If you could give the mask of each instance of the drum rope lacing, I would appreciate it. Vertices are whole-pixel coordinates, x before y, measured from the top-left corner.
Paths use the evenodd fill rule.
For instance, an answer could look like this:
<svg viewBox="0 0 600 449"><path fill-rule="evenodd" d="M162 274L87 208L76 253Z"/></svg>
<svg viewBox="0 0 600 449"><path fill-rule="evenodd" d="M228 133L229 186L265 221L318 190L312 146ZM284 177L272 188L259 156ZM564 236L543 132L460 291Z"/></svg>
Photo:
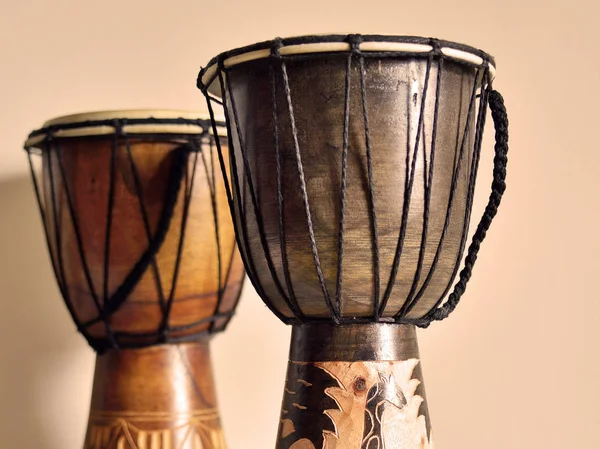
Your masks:
<svg viewBox="0 0 600 449"><path fill-rule="evenodd" d="M331 54L343 54L347 57L344 96L344 126L342 139L341 194L335 303L327 289L316 242L296 124L286 61L316 57L310 54L294 55L282 55L280 50L284 45L282 38L272 41L269 68L272 94L279 222L280 248L282 255L286 254L285 224L283 216L278 118L275 94L275 67L279 68L288 111L297 169L312 255L318 280L332 320L335 324L369 322L391 322L428 327L431 322L445 319L456 307L466 289L481 245L496 213L505 189L508 143L508 120L502 96L492 88L490 69L491 58L481 51L483 63L479 65L463 61L458 63L472 66L476 70L464 134L453 179L444 226L431 267L421 287L417 289L423 267L435 153L435 140L439 108L441 75L444 61L453 60L442 52L442 41L431 39L427 41L433 50L421 55L402 52L366 52L359 50L363 37L359 35L347 35L350 51L337 51ZM407 152L404 197L404 202L397 246L388 283L381 298L379 249L370 135L364 62L367 57L401 57L426 58L427 65L413 155ZM344 250L344 231L349 122L350 72L354 59L358 58L367 165L368 195L373 251L374 285L373 316L360 318L341 317L342 265ZM423 217L423 228L417 268L407 299L393 317L382 317L392 292L398 272L407 226L407 221L415 172L416 157L424 124L424 111L430 76L434 63L437 69L433 131L428 173L424 177L426 195ZM476 114L473 158L470 174L464 223L458 255L450 281L437 302L425 315L417 319L406 316L419 301L431 279L440 257L443 241L448 229L459 173L467 143L466 135ZM298 304L291 282L287 257L282 256L283 276L289 294L285 293L274 268L253 186L252 177L247 174L247 181L260 239L269 271L277 290L295 317L289 318L277 309L262 287L251 255L248 251L247 222L242 216L236 234L248 275L253 285L269 309L285 323L302 323L329 320L315 317L306 317ZM492 191L483 215L472 238L459 278L452 292L448 294L458 271L466 242L488 103L494 120L496 138ZM240 123L228 74L238 67L225 67L225 61L229 54L225 53L210 62L218 66L213 82L218 81L221 87L221 101L211 95L202 79L205 69L201 70L197 84L205 96L211 117L214 121L213 102L223 106L227 120L230 150L235 148L230 128L234 127L246 173L249 173ZM233 189L241 189L234 155L231 159L233 176L231 182L225 177L228 199L233 215L235 210ZM240 195L236 195L239 211L243 210ZM479 97L479 109L475 112L475 103ZM226 173L225 166L221 159L222 170ZM482 86L478 94L478 82Z"/></svg>
<svg viewBox="0 0 600 449"><path fill-rule="evenodd" d="M175 338L169 335L175 331L188 330L204 324L209 324L209 333L223 330L234 312L220 312L223 295L221 254L216 216L214 217L218 252L218 297L213 316L186 325L169 326L169 318L174 299L181 259L187 221L199 154L202 158L205 170L209 170L203 148L209 146L211 161L215 145L208 130L213 129L214 135L218 135L216 127L210 128L206 120L149 118L145 119L127 119L97 120L49 126L32 132L29 137L44 136L42 152L47 154L50 168L55 157L63 184L68 212L71 218L78 252L87 285L98 314L95 318L81 323L72 303L64 272L60 227L58 221L56 182L53 169L48 170L49 175L51 206L45 203L32 158L34 146L26 146L35 191L53 267L61 294L77 328L94 350L101 353L108 349L138 348L164 343L196 340L208 332L199 332L188 336ZM102 303L94 285L83 247L83 242L62 157L61 139L55 137L58 131L101 126L108 126L114 128L109 176L110 180L105 234L103 288ZM117 150L120 144L123 145L128 161L148 243L146 249L118 287L110 295L108 285L111 232L113 220L114 182ZM163 205L153 236L146 206L143 199L141 179L132 154L131 137L142 137L146 141L164 141L167 135L137 133L129 135L125 130L128 125L147 125L151 124L195 125L204 131L200 135L167 133L170 140L185 142L171 151L171 166L163 199ZM152 270L157 286L157 298L163 314L159 328L154 332L115 332L109 320L126 301L148 269ZM155 257L163 244L169 230L183 182L188 177L185 188L180 234L172 282L166 299ZM106 338L98 338L89 334L88 327L103 322L106 329ZM51 207L54 221L55 236L50 236L47 207ZM216 214L214 185L209 185L212 207ZM214 325L217 319L225 319L226 323L218 330ZM192 173L188 174L189 156L194 155ZM147 341L122 341L122 337L147 339ZM211 163L213 174L206 179L215 182L214 167ZM225 280L226 285L229 278L229 271ZM56 251L51 247L54 240Z"/></svg>

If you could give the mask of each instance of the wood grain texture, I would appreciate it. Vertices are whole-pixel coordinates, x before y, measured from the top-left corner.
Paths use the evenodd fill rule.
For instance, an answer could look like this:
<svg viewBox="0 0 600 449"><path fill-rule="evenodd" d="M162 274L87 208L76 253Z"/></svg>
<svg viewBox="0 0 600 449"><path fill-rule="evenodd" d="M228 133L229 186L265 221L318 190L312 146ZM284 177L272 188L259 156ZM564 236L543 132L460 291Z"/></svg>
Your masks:
<svg viewBox="0 0 600 449"><path fill-rule="evenodd" d="M382 300L387 284L391 285L391 294L382 316L389 318L397 314L408 299L423 290L418 302L405 317L421 318L435 305L453 279L455 266L462 253L461 241L466 218L469 180L472 165L474 122L465 132L468 117L473 118L475 110L469 109L477 77L475 68L448 61L440 68L433 62L428 74L427 60L405 57L365 58L365 90L372 158L373 203L370 197L365 130L358 58L353 59L350 70L348 114L349 118L342 267L341 272L340 313L343 318L373 317L375 304ZM339 237L342 212L342 179L347 55L326 54L285 60L292 105L287 102L281 63L262 60L242 64L227 70L226 76L228 114L239 181L235 214L238 230L248 227L244 249L253 257L257 282L265 292L263 296L287 317L294 315L284 298L295 298L306 319L330 317L330 313L316 269L292 126L292 110L318 257L329 297L335 302L337 294L338 262L341 256ZM371 212L374 207L376 212L380 292L376 298L375 244ZM405 235L397 274L394 278L391 271L402 228L403 214L406 214ZM437 266L433 261L442 236L455 173L456 189ZM428 181L431 187L426 243L421 257L426 189ZM432 147L435 143L435 158L432 178L428 178ZM434 129L437 92L439 115L434 139ZM271 273L265 252L272 258L275 275ZM270 63L274 68L275 89L273 96ZM279 188L282 200L282 218L278 209ZM265 236L267 251L259 236L262 231ZM280 187L278 183L277 158L280 163ZM252 189L259 207L253 207ZM418 127L422 108L424 124ZM286 282L286 258L290 283ZM464 139L464 156L459 161ZM411 198L405 207L404 196ZM432 270L427 286L424 281Z"/></svg>
<svg viewBox="0 0 600 449"><path fill-rule="evenodd" d="M215 145L204 139L199 151L181 151L182 145L200 142L200 135L167 135L127 136L120 134L65 138L55 137L39 144L41 157L40 198L51 258L61 291L74 319L92 346L98 351L85 449L224 449L226 445L220 423L208 344L209 333L223 330L237 304L245 272L238 250ZM155 257L119 307L107 313L113 293L118 290L157 234L173 184L175 161L183 164L177 198L165 237ZM185 339L194 343L173 343Z"/></svg>
<svg viewBox="0 0 600 449"><path fill-rule="evenodd" d="M97 358L88 428L84 449L226 449L218 412L208 343L207 341L175 345L164 345L132 350L111 350Z"/></svg>
<svg viewBox="0 0 600 449"><path fill-rule="evenodd" d="M60 269L59 256L62 260L65 290L80 322L87 322L100 316L84 271L84 262L78 248L75 224L79 229L85 262L89 268L92 284L102 308L105 296L110 296L120 285L148 246L148 239L138 193L132 162L138 175L142 201L146 212L151 235L155 234L158 221L164 206L174 150L184 142L173 138L129 138L132 161L128 155L124 139L119 140L115 155L112 218L107 271L104 266L107 222L109 210L111 160L113 136L103 137L56 139L43 154L43 168L44 204L54 265ZM205 145L200 153L191 153L188 157L188 164L165 240L156 256L156 267L152 263L123 305L107 319L113 331L137 334L131 337L123 336L122 341L151 344L157 340L156 334L165 315L165 306L171 292L173 299L168 321L171 338L180 338L223 327L229 319L218 318L211 329L211 319L215 314L231 312L236 305L245 273L238 253L216 150ZM91 336L101 339L107 337L107 329L103 319L87 329ZM191 192L187 220L183 222L187 192ZM73 213L69 209L67 191L71 198ZM222 291L222 300L218 309L219 287ZM105 274L108 278L106 292L104 288ZM183 241L180 254L179 247L181 237Z"/></svg>

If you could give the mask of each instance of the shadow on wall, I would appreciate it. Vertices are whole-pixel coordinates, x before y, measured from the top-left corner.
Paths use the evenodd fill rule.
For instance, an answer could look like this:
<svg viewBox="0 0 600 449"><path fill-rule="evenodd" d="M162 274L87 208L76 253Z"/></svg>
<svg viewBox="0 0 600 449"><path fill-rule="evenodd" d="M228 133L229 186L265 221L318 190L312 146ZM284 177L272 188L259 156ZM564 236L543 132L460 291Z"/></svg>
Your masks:
<svg viewBox="0 0 600 449"><path fill-rule="evenodd" d="M28 176L0 180L0 438L0 447L26 449L60 449L81 446L84 436L93 371L93 353L77 333L59 293L50 264L32 184Z"/></svg>

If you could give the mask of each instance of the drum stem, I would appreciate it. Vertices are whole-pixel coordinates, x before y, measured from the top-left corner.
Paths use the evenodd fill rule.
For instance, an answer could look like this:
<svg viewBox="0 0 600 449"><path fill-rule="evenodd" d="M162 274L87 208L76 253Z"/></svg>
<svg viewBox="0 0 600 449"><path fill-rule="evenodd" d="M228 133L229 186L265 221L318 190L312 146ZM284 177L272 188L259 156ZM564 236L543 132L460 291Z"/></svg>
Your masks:
<svg viewBox="0 0 600 449"><path fill-rule="evenodd" d="M90 414L84 449L131 449L136 448L159 449L194 449L199 448L226 449L218 411L209 348L209 339L193 343L162 345L141 349L111 350L97 356Z"/></svg>
<svg viewBox="0 0 600 449"><path fill-rule="evenodd" d="M324 449L394 447L421 449L432 448L430 423L423 385L415 327L411 325L383 324L357 324L336 326L332 324L294 325L280 424L277 439L277 449Z"/></svg>

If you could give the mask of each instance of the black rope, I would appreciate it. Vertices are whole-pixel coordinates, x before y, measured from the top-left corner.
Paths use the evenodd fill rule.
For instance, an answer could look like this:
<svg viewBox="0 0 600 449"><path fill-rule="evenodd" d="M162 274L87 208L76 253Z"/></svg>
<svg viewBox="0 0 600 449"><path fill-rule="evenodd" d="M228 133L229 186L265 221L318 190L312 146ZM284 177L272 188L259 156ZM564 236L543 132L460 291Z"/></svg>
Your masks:
<svg viewBox="0 0 600 449"><path fill-rule="evenodd" d="M400 265L401 256L406 234L409 210L411 201L411 196L416 170L416 164L422 127L423 127L429 79L432 63L431 56L427 61L425 80L421 100L418 123L416 132L414 150L412 150L412 158L411 160L410 117L410 104L412 97L409 84L409 95L407 95L407 142L406 165L404 196L399 236L389 281L382 300L380 308L380 315L382 314L392 293Z"/></svg>
<svg viewBox="0 0 600 449"><path fill-rule="evenodd" d="M455 308L466 287L482 241L499 204L504 188L508 143L507 122L501 96L491 89L490 66L495 63L489 55L473 48L437 39L389 36L331 35L281 39L261 43L221 54L200 71L197 82L209 104L219 101L209 93L212 83L219 81L223 94L227 85L227 95L222 95L227 122L234 122L239 138L241 133L232 85L224 82L223 74L248 69L246 64L233 65L225 69L224 61L231 57L253 51L269 49L270 56L264 56L271 79L271 97L274 132L280 250L287 295L283 299L296 318L285 318L283 322L309 322L332 321L337 324L371 322L393 322L427 327L431 321L443 319ZM340 187L336 272L334 266L321 266L307 185L311 173L304 173L299 135L306 130L297 129L289 77L287 63L328 58L333 55L346 57ZM412 91L409 84L407 139L402 215L399 226L394 257L385 289L381 289L380 244L375 202L376 196L367 97L365 62L368 58L375 60L386 58L412 59L426 62L416 134L411 138ZM358 65L366 154L367 178L367 197L373 265L373 316L359 317L343 316L343 270L346 259L345 225L348 163L348 151L350 136L351 71L354 64ZM281 141L278 123L284 112L279 110L275 83L276 75L282 78L282 93L287 109L292 147L286 150L294 156L309 240L317 276L330 317L308 316L300 312L302 305L293 293L288 259L284 213L285 192L282 180ZM442 75L445 61L474 68L473 84L467 110L463 112L463 101L459 100L454 161L450 174L450 190L439 240L432 239L430 207L435 174L438 121L442 120L441 112ZM458 271L468 234L488 101L496 129L496 153L492 191L490 202L473 238L457 282L446 303L442 304ZM418 159L422 150L423 162L423 204L421 237L415 272L406 298L392 319L386 309L396 283L402 260L404 242L407 232ZM463 173L467 176L466 204L456 259L445 290L435 305L421 318L408 318L425 294L443 254L444 242L452 223L453 210ZM349 50L301 54L281 54L281 48L293 45L341 41L349 44ZM399 42L429 45L432 50L419 53L407 51L360 51L361 42ZM231 195L232 213L237 214L236 226L244 230L250 218L240 206L236 212L232 205L243 193L235 183ZM261 278L252 281L264 302L281 318L281 312L266 293ZM435 83L435 99L432 125L425 120L426 100L432 83ZM482 62L466 61L446 54L446 48L464 51L481 58ZM247 166L247 156L242 139L237 148L230 140L231 152L239 152ZM432 262L426 262L426 247L435 244ZM335 282L335 297L331 298L325 280ZM264 257L267 262L271 255L266 247L261 255L248 248L259 259ZM209 69L217 71L207 80L202 80ZM431 73L434 67L438 70L436 79L430 83ZM262 219L260 207L254 213L257 221ZM267 238L258 222L261 239ZM478 99L479 112L473 110ZM472 128L476 137L471 143ZM427 152L427 140L431 148Z"/></svg>
<svg viewBox="0 0 600 449"><path fill-rule="evenodd" d="M506 169L508 161L507 155L508 151L508 118L503 98L499 92L492 89L489 93L489 104L495 128L495 153L492 189L487 206L474 234L465 261L464 267L459 276L459 280L455 286L446 303L431 314L431 321L437 321L445 319L456 307L465 291L473 269L481 244L485 238L492 221L496 214L506 187ZM427 327L429 322L421 326Z"/></svg>
<svg viewBox="0 0 600 449"><path fill-rule="evenodd" d="M55 143L55 150L59 168L59 172L62 179L65 192L65 196L77 244L78 251L80 258L85 278L88 285L89 291L98 313L102 313L102 307L100 303L99 297L96 291L85 255L83 244L83 240L73 204L72 196L62 157L62 149L58 143Z"/></svg>
<svg viewBox="0 0 600 449"><path fill-rule="evenodd" d="M353 54L351 51L347 56L346 70L345 75L344 104L344 119L342 143L341 179L340 184L341 189L340 202L340 215L338 227L338 257L336 287L336 296L337 316L342 316L342 274L343 270L344 240L344 229L346 210L347 171L349 136L350 108L351 78L352 58ZM357 42L352 46L357 49Z"/></svg>
<svg viewBox="0 0 600 449"><path fill-rule="evenodd" d="M360 38L364 41L371 42L407 43L411 44L429 45L433 42L436 48L449 48L475 55L495 65L495 61L491 56L479 49L466 45L440 39L436 39L414 36L365 35L314 35L285 38L278 38L231 50L222 53L212 59L201 69L197 78L197 86L208 97L207 89L218 75L214 76L206 82L202 80L208 69L231 57L259 50L271 50L276 47L317 43L346 43L350 37ZM423 54L410 52L386 51L384 52L368 52L375 57L405 57L418 58ZM477 66L474 62L461 61L464 65ZM292 55L293 58L303 55Z"/></svg>
<svg viewBox="0 0 600 449"><path fill-rule="evenodd" d="M441 257L445 239L449 230L459 178L465 156L465 151L472 119L471 118L477 94L477 84L475 81L470 95L469 108L466 115L467 116L465 126L462 135L462 140L460 133L460 120L458 120L457 127L457 142L454 161L453 172L442 232L437 245L435 254L428 273L421 287L413 299L410 309L414 306L425 293L430 282L436 270L436 267ZM435 307L444 300L444 295L441 295ZM405 320L405 316L398 316L397 321ZM478 70L474 79L477 80L480 74ZM462 254L459 251L458 258ZM405 312L408 313L409 309Z"/></svg>
<svg viewBox="0 0 600 449"><path fill-rule="evenodd" d="M52 167L52 152L47 150L49 171L50 193L52 209L52 215L54 227L54 241L56 253L56 269L59 287L66 305L76 325L78 330L91 345L93 339L82 324L78 316L70 296L70 292L67 283L64 271L62 244L62 240L60 230L61 228L58 213L56 185ZM48 149L52 140L52 135L46 143L46 150Z"/></svg>
<svg viewBox="0 0 600 449"><path fill-rule="evenodd" d="M374 288L373 315L377 321L380 317L380 291L381 287L379 241L376 207L375 202L375 190L373 172L372 153L367 103L367 91L365 81L365 73L364 56L359 53L360 90L361 90L363 119L365 133L365 141L367 161L367 173L369 188L369 208L371 227L373 254Z"/></svg>
<svg viewBox="0 0 600 449"><path fill-rule="evenodd" d="M177 326L168 326L168 316L174 299L184 239L186 220L192 195L193 183L200 146L197 141L198 137L210 140L215 138L207 131L212 128L216 136L217 120L159 119L142 119L90 121L44 128L30 133L31 137L43 136L40 156L47 158L48 184L49 191L46 199L42 193L33 164L33 149L41 144L26 146L34 188L53 267L61 294L77 328L95 351L102 352L110 348L138 348L166 342L194 341L206 334L222 330L233 314L233 311L222 311L219 303L214 315L196 322ZM85 276L92 299L97 298L88 264L85 257L85 248L73 202L73 197L62 159L61 141L71 139L67 137L53 138L57 131L90 126L112 126L115 130L110 158L110 181L105 235L103 271L104 301L94 301L99 316L82 323L73 304L63 265L63 240L61 222L62 215L57 203L59 196L66 199L67 212L71 219L75 240ZM167 301L158 299L163 305L163 318L157 331L143 332L126 332L113 330L109 318L119 310L151 266L155 267L158 284L160 288L160 276L155 258L166 238L173 216L184 177L186 181L181 232L170 293ZM148 239L148 246L123 281L112 294L108 293L113 210L116 193L114 189L117 151L121 141L124 141L141 213ZM151 236L149 220L142 193L142 186L124 126L135 124L180 124L200 126L201 132L193 134L136 134L137 138L147 141L163 141L178 142L179 146L171 152L171 166L163 201L163 207L157 223L155 233ZM89 333L89 327L97 323L103 323L107 333L101 337L92 337ZM188 158L192 151L195 155L192 179L188 182ZM62 193L58 191L54 170L55 164L59 169ZM207 180L213 197L216 187L213 167L213 178ZM178 332L191 331L201 326L199 330L183 337L173 335ZM216 320L225 320L225 325L213 326ZM230 281L228 270L225 282L226 289ZM223 294L223 287L219 285L219 296ZM230 259L235 255L235 244ZM46 213L49 206L52 214ZM158 296L163 297L160 290Z"/></svg>
<svg viewBox="0 0 600 449"><path fill-rule="evenodd" d="M232 269L233 261L235 257L236 253L237 246L235 243L232 247L227 271L223 283L224 287L222 287L221 297L216 306L215 309L214 315L224 315L221 311L222 303L229 284L229 280ZM226 313L224 321L218 329L220 331L224 330L227 326L234 312L230 313ZM235 311L241 296L242 295L238 293L237 297L234 300L233 311ZM211 323L211 331L216 331L216 320ZM243 284L245 277L242 280L242 284ZM240 290L241 293L241 287Z"/></svg>
<svg viewBox="0 0 600 449"><path fill-rule="evenodd" d="M289 79L286 65L279 52L276 53L280 58L280 64L283 77L283 84L289 115L290 123L294 144L298 177L299 177L302 196L305 213L313 258L317 275L326 304L330 311L331 317L336 324L339 324L340 317L332 301L327 288L323 271L320 260L314 231L313 220L309 201L305 175L304 172L295 118Z"/></svg>
<svg viewBox="0 0 600 449"><path fill-rule="evenodd" d="M183 177L187 168L188 155L191 150L190 146L185 145L173 150L172 155L171 172L169 178L163 204L163 209L157 224L155 234L153 240L149 243L147 248L138 261L134 266L123 282L105 303L104 311L106 316L110 315L116 312L136 286L165 240L174 211Z"/></svg>
<svg viewBox="0 0 600 449"><path fill-rule="evenodd" d="M475 127L475 133L474 148L472 156L467 192L466 203L463 219L462 231L459 244L459 248L451 275L443 292L428 314L432 313L443 301L450 290L460 267L462 257L467 241L475 189L480 157L482 141L488 102L487 90L483 90L479 96L480 100ZM482 84L487 78L487 69L483 71L481 78ZM470 121L466 128L463 140L469 131ZM474 112L475 104L475 100L471 103ZM475 85L477 85L478 76L476 76ZM472 114L470 109L469 114Z"/></svg>
<svg viewBox="0 0 600 449"><path fill-rule="evenodd" d="M259 240L264 252L266 264L277 291L288 305L291 302L285 293L277 273L275 269L267 239L264 229L265 229L257 194L252 178L252 173L245 148L245 143L238 114L235 98L231 90L231 84L225 76L225 82L227 86L230 103L230 109L233 119L235 125L235 129L240 146L243 165L243 170L245 175L242 180L243 186L248 188L253 211L255 217ZM243 204L246 204L245 195ZM245 215L243 211L240 212Z"/></svg>
<svg viewBox="0 0 600 449"><path fill-rule="evenodd" d="M295 320L287 317L275 308L274 304L269 301L253 271L254 269L253 261L246 252L247 248L243 245L243 229L242 218L237 216L233 195L233 190L235 186L228 176L229 171L225 165L224 154L221 144L220 139L216 139L215 142L220 166L226 191L226 195L231 215L235 229L235 235L237 246L249 279L256 291L270 311L286 324L289 324ZM212 103L217 101L209 94L207 90L202 90L205 96L214 135L218 135L213 105ZM229 154L232 171L233 171L233 159L235 151L229 121L226 121ZM221 102L226 116L227 110L226 101ZM221 87L223 95L225 91L222 82ZM239 299L239 295L236 303Z"/></svg>
<svg viewBox="0 0 600 449"><path fill-rule="evenodd" d="M122 137L125 139L125 146L130 168L134 182L134 186L138 199L138 203L145 231L148 244L150 244L152 240L152 233L145 201L144 200L141 180L132 153L130 139L126 135ZM153 257L151 263L154 278L158 295L159 305L164 311L166 304L161 278L156 259L156 257Z"/></svg>
<svg viewBox="0 0 600 449"><path fill-rule="evenodd" d="M217 143L220 164L228 191L228 198L232 217L236 226L236 238L238 242L238 247L243 258L246 272L257 292L263 298L267 298L259 278L257 272L249 242L247 224L243 211L243 202L245 199L240 194L240 184L237 165L236 154L230 120L226 120L229 149L229 159L231 166L232 178L230 190L227 175L228 171L225 165L221 146ZM285 322L289 319L280 311L275 306L270 300L265 300L264 303L277 317ZM223 67L220 67L219 74L219 79L222 97L227 99L227 93L225 85L225 80L223 76ZM209 95L207 95L209 112L212 120L214 119L214 114ZM229 116L229 109L227 101L223 101L223 109L226 117ZM234 188L237 194L234 196L232 191Z"/></svg>
<svg viewBox="0 0 600 449"><path fill-rule="evenodd" d="M78 330L91 346L93 339L82 326L78 316L72 304L63 275L59 266L53 247L52 238L55 237L54 245L58 246L56 242L61 240L56 232L54 236L52 236L49 229L50 223L47 212L47 207L43 198L35 170L30 149L27 149L29 164L35 193L41 218L52 267L61 295L69 313ZM53 176L50 174L52 212L53 218L56 210L54 194L54 183ZM50 154L47 150L53 137L50 134L48 140L46 141L45 150L48 155L48 161L49 171L52 171Z"/></svg>
<svg viewBox="0 0 600 449"><path fill-rule="evenodd" d="M33 131L29 134L28 139L40 137L47 141L50 136L54 136L59 131L65 131L83 128L94 128L106 126L117 129L126 125L194 125L200 128L198 132L200 134L206 133L211 127L211 120L176 118L159 118L150 117L146 118L113 119L93 120L88 120L43 127ZM152 132L145 133L137 130L135 136L144 136L156 139L159 137L166 136L170 138L182 138L187 140L190 134L176 134L170 132L164 135L160 133ZM90 138L102 138L106 136L99 135L97 136L90 136ZM67 137L59 137L62 139L70 139Z"/></svg>
<svg viewBox="0 0 600 449"><path fill-rule="evenodd" d="M284 187L282 181L282 175L279 128L277 115L278 115L276 96L277 93L274 66L278 58L278 53L275 51L269 64L269 70L271 81L271 97L273 112L272 118L273 122L275 155L276 165L277 187L278 221L279 227L280 249L282 264L282 268L288 294L284 299L288 300L287 305L294 315L301 321L305 318L302 310L297 300L290 275L287 250L287 243L286 230L284 216Z"/></svg>
<svg viewBox="0 0 600 449"><path fill-rule="evenodd" d="M442 59L438 57L436 84L436 89L433 121L431 133L431 137L429 163L429 168L427 162L425 127L423 127L423 138L424 176L424 193L423 228L421 238L421 244L416 272L408 296L399 314L404 316L409 313L418 302L418 298L414 298L422 272L425 252L428 236L428 230L430 214L430 205L434 173L436 149L437 127L439 114L440 98L440 92L442 68Z"/></svg>
<svg viewBox="0 0 600 449"><path fill-rule="evenodd" d="M216 320L225 319L229 320L236 313L232 310L231 312L217 314L189 324L178 326L171 326L169 329L170 332L167 340L156 340L162 335L154 331L144 333L142 332L130 332L116 331L114 335L118 341L121 349L138 349L165 343L181 343L199 341L205 338L210 332L203 330L197 331L188 335L178 336L172 335L178 332L189 331L197 327L209 325ZM110 341L106 339L92 339L90 345L94 350L100 354L110 349L116 349ZM218 331L223 330L219 327Z"/></svg>
<svg viewBox="0 0 600 449"><path fill-rule="evenodd" d="M214 157L214 152L212 142L208 144L210 151L210 170L203 150L202 153L201 151L204 170L209 190L211 201L211 206L213 214L213 219L217 252L217 302L216 302L213 314L215 314L219 312L223 298L222 273L222 261L220 237L218 204L216 196L216 183ZM211 324L211 328L215 325L214 320Z"/></svg>
<svg viewBox="0 0 600 449"><path fill-rule="evenodd" d="M200 145L195 142L190 141L188 149L194 152L194 162L190 179L188 184L188 157L181 161L182 177L181 182L185 183L183 208L181 220L179 238L170 290L162 320L159 330L163 342L169 342L169 333L172 329L169 324L170 316L175 296L181 263L187 227L187 223L193 190L197 164L198 154L201 150ZM176 203L180 188L178 188L175 194L174 204Z"/></svg>
<svg viewBox="0 0 600 449"><path fill-rule="evenodd" d="M429 77L433 63L434 54L431 53L428 59L424 85L422 95L421 106L419 114L419 121L416 132L415 141L415 148L412 163L413 167L412 169L411 182L408 195L410 199L416 162L422 137L423 137L423 150L425 154L425 126L424 119L427 96L429 85ZM416 270L411 287L407 298L397 314L397 318L406 314L406 310L410 305L412 295L413 295L419 280L422 267L425 250L429 212L428 204L425 205L423 215L423 225L422 236ZM424 191L427 192L428 186L427 159L424 155ZM403 210L403 215L408 214L409 202ZM436 93L435 102L438 103L439 99L439 89L436 89ZM410 141L410 134L407 129L407 141ZM425 201L428 202L427 193L425 195ZM433 170L429 175L433 176ZM403 231L406 232L406 225Z"/></svg>

